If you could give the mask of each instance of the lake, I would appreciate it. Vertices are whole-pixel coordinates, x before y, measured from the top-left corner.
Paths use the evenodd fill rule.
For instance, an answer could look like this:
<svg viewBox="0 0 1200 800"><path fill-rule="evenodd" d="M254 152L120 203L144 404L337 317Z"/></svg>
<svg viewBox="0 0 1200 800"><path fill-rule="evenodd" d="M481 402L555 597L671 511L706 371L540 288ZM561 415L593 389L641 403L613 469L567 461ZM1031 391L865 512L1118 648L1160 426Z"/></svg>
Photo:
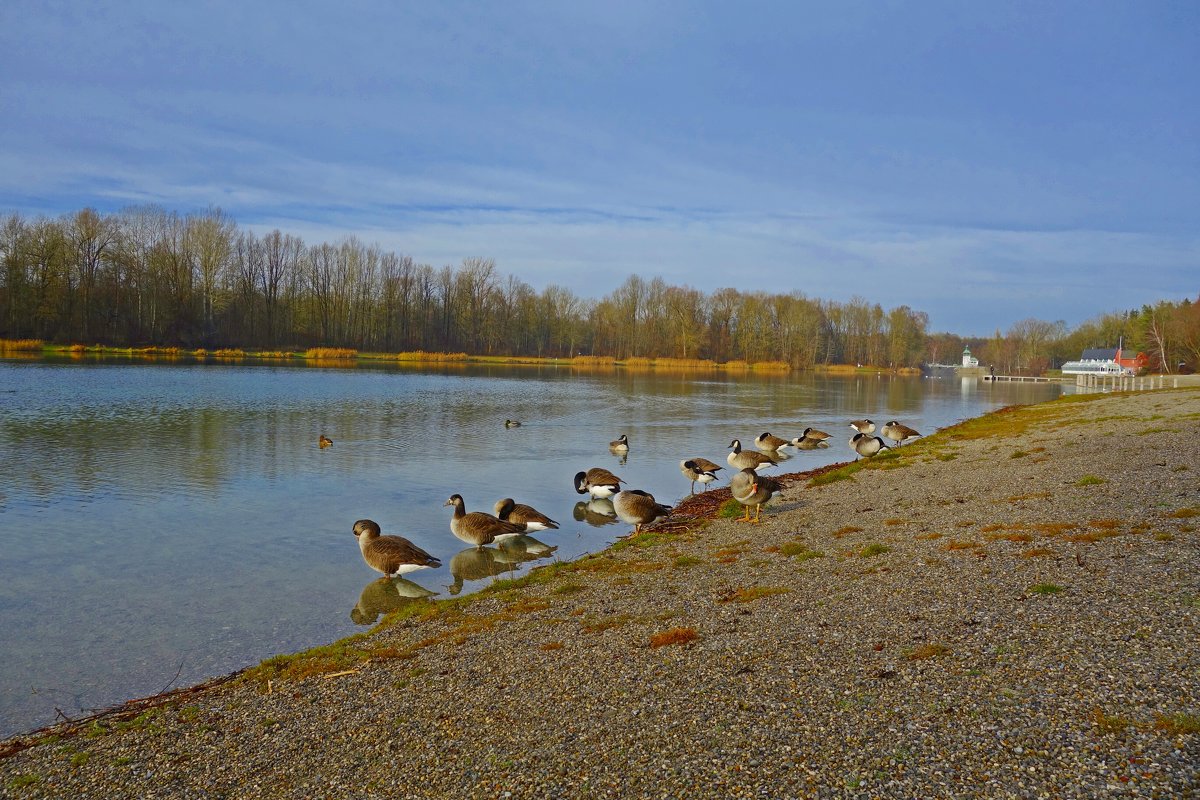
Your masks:
<svg viewBox="0 0 1200 800"><path fill-rule="evenodd" d="M491 366L335 368L0 360L0 701L0 735L9 735L129 699L184 685L366 629L380 614L426 596L465 593L538 565L602 549L630 528L580 506L571 478L578 471L601 465L669 504L689 491L677 462L698 454L723 464L733 437L749 448L763 430L791 439L809 425L834 434L831 449L798 453L775 472L798 471L852 458L847 421L867 415L879 423L896 418L926 433L1001 406L1052 399L1061 387L878 376L767 375ZM487 510L505 495L536 507L563 526L512 546L475 552L451 535L446 499L462 493L469 510ZM443 560L444 566L389 583L363 563L351 527L360 518L375 519L386 533L403 535ZM608 441L629 435L627 459L609 453ZM328 449L317 446L321 433L334 440ZM522 427L505 428L507 417L522 420Z"/></svg>

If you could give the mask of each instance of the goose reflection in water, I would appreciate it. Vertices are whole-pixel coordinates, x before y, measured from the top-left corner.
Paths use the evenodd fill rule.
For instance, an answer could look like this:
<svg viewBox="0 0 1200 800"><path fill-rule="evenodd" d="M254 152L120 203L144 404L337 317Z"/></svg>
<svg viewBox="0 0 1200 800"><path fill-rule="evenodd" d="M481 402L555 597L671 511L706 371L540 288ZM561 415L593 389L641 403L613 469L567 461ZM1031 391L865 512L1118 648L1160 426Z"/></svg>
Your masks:
<svg viewBox="0 0 1200 800"><path fill-rule="evenodd" d="M373 625L381 615L396 611L411 604L425 602L432 596L437 594L408 579L382 577L367 584L363 589L357 604L350 612L351 620L358 625Z"/></svg>
<svg viewBox="0 0 1200 800"><path fill-rule="evenodd" d="M601 527L619 522L612 501L606 498L598 498L587 502L581 501L577 502L573 508L573 516L575 520L585 522L594 527Z"/></svg>
<svg viewBox="0 0 1200 800"><path fill-rule="evenodd" d="M548 557L556 550L557 546L550 546L530 536L525 535L505 540L498 545L490 545L479 548L471 547L461 551L450 559L449 568L455 582L447 587L449 594L456 595L460 593L465 582L487 579L505 573L513 573L521 563Z"/></svg>

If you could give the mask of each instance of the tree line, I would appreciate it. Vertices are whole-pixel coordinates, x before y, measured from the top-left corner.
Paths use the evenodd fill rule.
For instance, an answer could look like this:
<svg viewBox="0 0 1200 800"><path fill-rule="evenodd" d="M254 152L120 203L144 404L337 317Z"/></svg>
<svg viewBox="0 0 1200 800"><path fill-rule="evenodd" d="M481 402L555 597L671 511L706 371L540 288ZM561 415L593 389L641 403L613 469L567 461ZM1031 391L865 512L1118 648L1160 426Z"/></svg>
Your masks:
<svg viewBox="0 0 1200 800"><path fill-rule="evenodd" d="M241 228L219 208L183 215L154 206L138 206L107 215L88 208L56 218L27 218L13 212L0 223L0 337L131 346L155 344L210 348L301 349L318 345L384 352L420 350L494 355L570 357L574 355L785 362L796 369L839 362L898 367L959 360L964 345L1003 372L1031 372L1077 358L1083 347L1116 344L1118 335L1165 367L1196 360L1199 346L1197 304L1187 300L1102 316L1071 331L1063 324L1027 319L988 339L928 332L928 315L903 305L889 310L858 296L845 303L808 297L801 293L743 292L729 287L709 293L634 275L600 299L583 298L554 283L538 291L515 276L501 273L491 258L471 257L456 266L435 267L352 237L314 244L276 230L262 236Z"/></svg>

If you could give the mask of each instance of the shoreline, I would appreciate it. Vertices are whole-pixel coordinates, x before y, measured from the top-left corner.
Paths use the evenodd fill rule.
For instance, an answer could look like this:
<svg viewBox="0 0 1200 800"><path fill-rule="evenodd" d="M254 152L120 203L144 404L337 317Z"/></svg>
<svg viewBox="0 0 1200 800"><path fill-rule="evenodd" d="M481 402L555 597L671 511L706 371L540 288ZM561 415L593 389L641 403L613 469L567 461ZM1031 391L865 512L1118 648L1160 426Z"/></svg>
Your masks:
<svg viewBox="0 0 1200 800"><path fill-rule="evenodd" d="M62 725L7 740L0 768L5 792L20 796L223 792L260 796L383 794L396 753L421 768L422 782L399 788L416 796L459 794L659 794L692 786L715 797L754 793L759 785L789 796L864 791L881 796L1046 792L1097 797L1128 788L1180 792L1200 785L1200 706L1194 677L1200 669L1200 555L1200 463L1194 449L1173 447L1200 419L1200 391L1186 390L1075 396L977 417L867 463L827 467L818 482L796 476L755 527L706 518L727 489L698 494L666 523L598 553L498 583L476 595L394 615L369 633L260 665L141 706L120 708L71 736Z"/></svg>

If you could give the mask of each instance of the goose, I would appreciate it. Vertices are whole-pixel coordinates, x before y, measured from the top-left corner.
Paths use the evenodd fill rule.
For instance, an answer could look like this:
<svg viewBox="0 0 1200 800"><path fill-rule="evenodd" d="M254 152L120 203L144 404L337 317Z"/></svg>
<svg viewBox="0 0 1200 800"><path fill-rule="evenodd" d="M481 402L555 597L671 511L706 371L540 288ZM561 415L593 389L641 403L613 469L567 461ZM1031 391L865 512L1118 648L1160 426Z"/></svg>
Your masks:
<svg viewBox="0 0 1200 800"><path fill-rule="evenodd" d="M548 545L531 536L525 535L498 543L500 555L496 557L510 564L519 564L526 561L536 560L548 557L556 551L559 547Z"/></svg>
<svg viewBox="0 0 1200 800"><path fill-rule="evenodd" d="M764 432L754 440L755 446L760 450L772 454L777 451L782 447L790 446L793 442L773 435L768 432Z"/></svg>
<svg viewBox="0 0 1200 800"><path fill-rule="evenodd" d="M515 428L521 426L521 422L516 420L506 419L504 424L506 428Z"/></svg>
<svg viewBox="0 0 1200 800"><path fill-rule="evenodd" d="M883 436L901 445L906 440L922 436L919 432L912 428L896 421L890 421L882 427L881 432Z"/></svg>
<svg viewBox="0 0 1200 800"><path fill-rule="evenodd" d="M691 488L690 493L694 494L694 482L699 482L704 486L717 479L716 472L724 468L704 458L694 458L679 462L682 475L691 481Z"/></svg>
<svg viewBox="0 0 1200 800"><path fill-rule="evenodd" d="M616 452L627 452L629 449L627 435L622 434L618 439L610 442L609 445L610 450Z"/></svg>
<svg viewBox="0 0 1200 800"><path fill-rule="evenodd" d="M849 423L850 427L859 433L868 434L873 433L876 428L875 423L869 419L863 419L859 420L856 420Z"/></svg>
<svg viewBox="0 0 1200 800"><path fill-rule="evenodd" d="M465 503L461 495L453 494L443 506L454 506L450 527L453 534L461 540L480 548L495 541L523 534L526 526L503 520L483 512L465 512Z"/></svg>
<svg viewBox="0 0 1200 800"><path fill-rule="evenodd" d="M769 455L742 450L740 440L734 439L729 446L733 450L727 457L727 463L731 466L738 469L748 468L759 468L765 465L777 465L777 460Z"/></svg>
<svg viewBox="0 0 1200 800"><path fill-rule="evenodd" d="M590 493L594 498L605 498L613 496L620 491L620 485L624 481L603 467L593 467L586 472L580 472L575 475L574 483L577 493L582 494Z"/></svg>
<svg viewBox="0 0 1200 800"><path fill-rule="evenodd" d="M639 533L642 524L651 524L667 517L673 508L657 503L654 496L642 490L630 489L617 493L613 499L613 505L619 518L625 522L635 526L634 532Z"/></svg>
<svg viewBox="0 0 1200 800"><path fill-rule="evenodd" d="M877 454L883 449L888 449L888 445L878 436L869 436L863 433L856 433L851 439L849 443L851 448L860 456L868 458Z"/></svg>
<svg viewBox="0 0 1200 800"><path fill-rule="evenodd" d="M328 447L332 445L333 441L329 438L323 434L319 436L319 447L323 449Z"/></svg>
<svg viewBox="0 0 1200 800"><path fill-rule="evenodd" d="M732 477L730 485L730 490L734 499L746 508L746 516L735 521L756 524L760 522L761 507L774 495L782 491L782 484L777 480L759 475L751 468L744 468ZM756 511L754 519L750 518L750 505L755 506Z"/></svg>
<svg viewBox="0 0 1200 800"><path fill-rule="evenodd" d="M823 441L831 438L829 433L814 428L806 427L799 438L804 439Z"/></svg>
<svg viewBox="0 0 1200 800"><path fill-rule="evenodd" d="M441 566L441 561L402 537L381 534L380 526L374 520L362 519L354 523L353 532L358 541L362 558L367 565L389 577L425 568L436 568Z"/></svg>
<svg viewBox="0 0 1200 800"><path fill-rule="evenodd" d="M512 498L505 498L495 502L494 511L498 519L524 525L526 532L559 528L559 524L545 515L530 506L522 504L516 504Z"/></svg>
<svg viewBox="0 0 1200 800"><path fill-rule="evenodd" d="M801 436L793 439L791 443L798 450L808 450L825 449L829 447L829 443L824 440L817 439Z"/></svg>

